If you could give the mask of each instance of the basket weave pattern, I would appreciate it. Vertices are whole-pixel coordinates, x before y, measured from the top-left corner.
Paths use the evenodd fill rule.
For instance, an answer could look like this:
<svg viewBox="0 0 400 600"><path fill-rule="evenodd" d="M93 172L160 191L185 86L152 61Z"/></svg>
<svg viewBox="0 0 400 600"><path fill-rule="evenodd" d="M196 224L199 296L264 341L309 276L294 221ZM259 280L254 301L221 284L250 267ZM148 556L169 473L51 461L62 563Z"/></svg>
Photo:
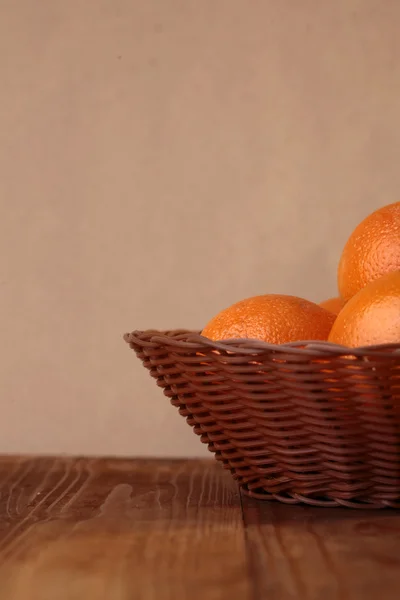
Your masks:
<svg viewBox="0 0 400 600"><path fill-rule="evenodd" d="M232 474L246 493L255 497L290 503L306 503L316 505L378 508L387 507L400 508L400 344L350 350L322 342L306 342L278 346L251 340L232 340L222 343L215 343L194 332L180 330L161 332L151 330L126 334L125 339L174 405L199 437Z"/></svg>

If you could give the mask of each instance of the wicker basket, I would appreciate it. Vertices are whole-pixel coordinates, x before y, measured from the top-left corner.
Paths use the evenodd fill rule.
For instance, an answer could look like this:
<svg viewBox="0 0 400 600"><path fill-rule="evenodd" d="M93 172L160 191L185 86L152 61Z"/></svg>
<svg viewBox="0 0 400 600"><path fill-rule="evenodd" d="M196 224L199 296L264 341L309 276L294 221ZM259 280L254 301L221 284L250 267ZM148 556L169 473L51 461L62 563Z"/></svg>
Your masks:
<svg viewBox="0 0 400 600"><path fill-rule="evenodd" d="M195 332L179 331L158 332L152 331L126 333L125 339L194 431L237 480L245 493L257 498L272 499L287 503L304 503L319 506L338 506L376 508L389 507L400 508L400 344L351 350L323 342L304 342L279 346L251 340L232 340L222 343L214 343Z"/></svg>

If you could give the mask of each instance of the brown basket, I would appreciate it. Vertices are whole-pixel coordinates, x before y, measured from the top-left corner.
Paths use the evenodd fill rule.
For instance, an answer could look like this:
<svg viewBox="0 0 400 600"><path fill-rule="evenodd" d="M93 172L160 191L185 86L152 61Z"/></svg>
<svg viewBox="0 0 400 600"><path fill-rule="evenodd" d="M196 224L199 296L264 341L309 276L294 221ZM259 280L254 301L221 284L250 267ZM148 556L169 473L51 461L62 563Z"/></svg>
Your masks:
<svg viewBox="0 0 400 600"><path fill-rule="evenodd" d="M351 350L324 342L304 342L279 346L251 340L232 340L222 343L215 343L194 332L185 331L137 331L124 336L171 402L208 447L232 474L247 494L258 498L278 500L287 503L305 503L320 506L338 506L375 508L388 507L400 508L400 344Z"/></svg>

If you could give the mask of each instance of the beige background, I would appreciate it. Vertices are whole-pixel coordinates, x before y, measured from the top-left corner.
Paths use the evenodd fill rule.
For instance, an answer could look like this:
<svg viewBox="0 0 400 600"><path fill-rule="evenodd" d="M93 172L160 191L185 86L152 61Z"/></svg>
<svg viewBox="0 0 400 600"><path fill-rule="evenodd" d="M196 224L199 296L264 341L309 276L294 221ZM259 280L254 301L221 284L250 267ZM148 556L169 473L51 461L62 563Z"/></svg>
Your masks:
<svg viewBox="0 0 400 600"><path fill-rule="evenodd" d="M0 321L1 327L0 370L0 451L178 455L194 455L206 452L121 340L123 332L136 328L201 327L216 311L245 296L272 291L302 295L317 301L335 293L335 270L341 246L354 225L373 208L399 199L400 9L398 0L252 0L2 0L0 7L0 206Z"/></svg>

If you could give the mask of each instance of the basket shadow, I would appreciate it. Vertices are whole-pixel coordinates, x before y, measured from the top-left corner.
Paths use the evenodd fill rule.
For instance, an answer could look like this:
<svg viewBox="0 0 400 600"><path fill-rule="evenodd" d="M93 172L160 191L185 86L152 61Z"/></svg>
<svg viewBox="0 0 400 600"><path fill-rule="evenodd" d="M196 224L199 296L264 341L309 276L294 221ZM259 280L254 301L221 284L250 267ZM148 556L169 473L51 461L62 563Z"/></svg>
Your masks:
<svg viewBox="0 0 400 600"><path fill-rule="evenodd" d="M276 525L306 526L311 523L323 525L331 523L348 522L354 525L354 533L360 533L372 529L370 520L373 520L373 529L385 532L389 527L392 532L397 531L400 535L400 511L389 509L375 509L363 508L351 509L344 507L334 507L312 506L302 504L288 505L273 501L272 502L258 500L241 493L241 501L244 521L246 526L271 524ZM382 523L382 527L378 524Z"/></svg>

